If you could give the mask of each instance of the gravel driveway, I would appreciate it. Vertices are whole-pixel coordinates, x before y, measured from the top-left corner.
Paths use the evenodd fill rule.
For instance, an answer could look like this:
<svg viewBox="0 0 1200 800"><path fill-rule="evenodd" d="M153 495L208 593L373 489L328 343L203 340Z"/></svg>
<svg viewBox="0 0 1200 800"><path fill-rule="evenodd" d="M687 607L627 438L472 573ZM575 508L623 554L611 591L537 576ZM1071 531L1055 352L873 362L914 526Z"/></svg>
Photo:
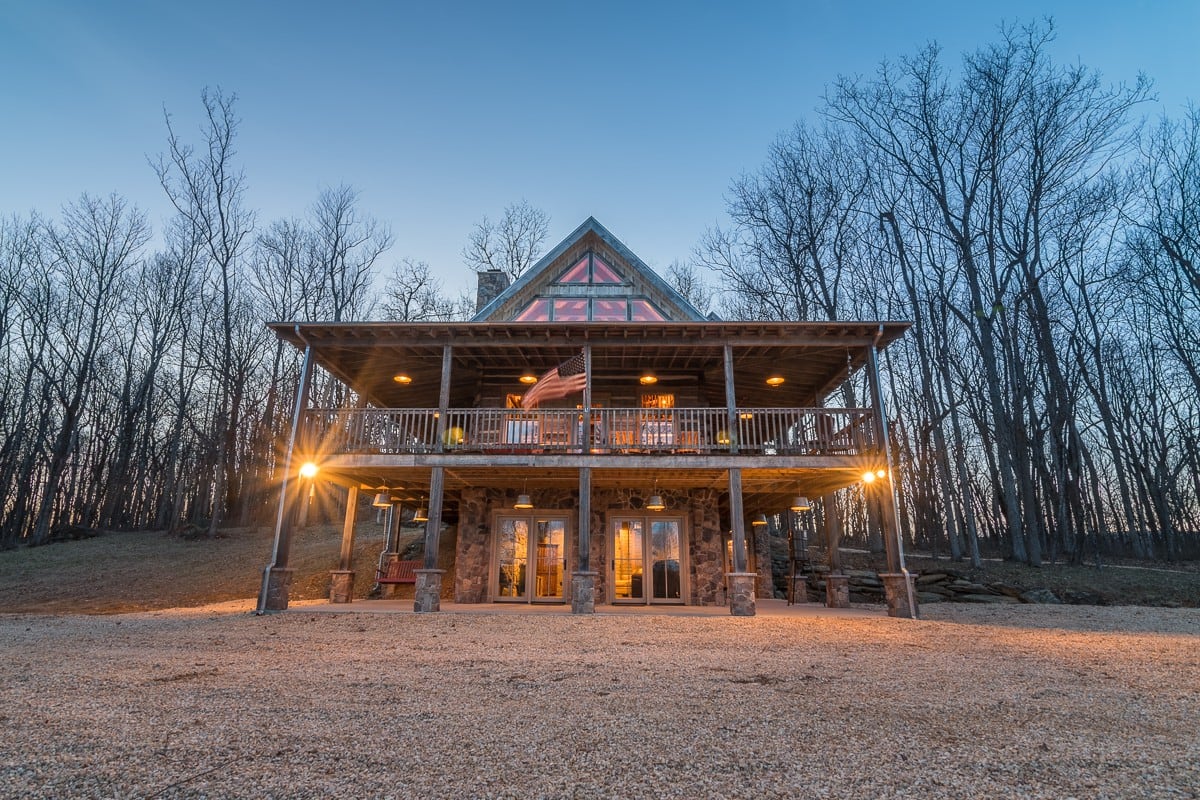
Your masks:
<svg viewBox="0 0 1200 800"><path fill-rule="evenodd" d="M109 616L0 616L0 797L496 797L731 798L1200 797L1200 611L1188 609L935 606L918 623L872 614L727 617L600 614L588 617L541 613L331 614L301 607L276 616L254 617L245 602L217 608Z"/></svg>

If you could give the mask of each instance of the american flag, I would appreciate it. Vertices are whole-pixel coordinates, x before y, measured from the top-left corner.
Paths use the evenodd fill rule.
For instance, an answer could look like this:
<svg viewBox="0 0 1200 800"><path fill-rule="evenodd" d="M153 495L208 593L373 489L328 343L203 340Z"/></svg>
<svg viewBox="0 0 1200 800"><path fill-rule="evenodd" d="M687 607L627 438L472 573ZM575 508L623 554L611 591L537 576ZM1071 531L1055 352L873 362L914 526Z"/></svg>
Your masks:
<svg viewBox="0 0 1200 800"><path fill-rule="evenodd" d="M540 403L565 397L583 390L586 384L586 361L583 351L548 371L522 397L522 408L529 409L535 408Z"/></svg>

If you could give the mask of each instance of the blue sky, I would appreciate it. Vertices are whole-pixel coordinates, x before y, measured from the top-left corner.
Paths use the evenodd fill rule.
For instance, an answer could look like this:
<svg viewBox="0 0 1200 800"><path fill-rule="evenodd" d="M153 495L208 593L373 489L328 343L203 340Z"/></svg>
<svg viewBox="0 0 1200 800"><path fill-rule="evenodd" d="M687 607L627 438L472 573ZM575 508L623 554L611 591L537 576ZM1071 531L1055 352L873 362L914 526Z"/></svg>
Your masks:
<svg viewBox="0 0 1200 800"><path fill-rule="evenodd" d="M164 106L185 138L196 139L205 85L238 93L242 126L238 148L259 222L304 213L322 187L347 183L360 190L362 209L390 225L397 240L384 265L405 256L429 262L452 290L469 282L459 254L475 221L523 198L551 214L551 246L591 214L656 269L686 256L706 228L724 220L724 194L734 176L759 166L772 139L799 119L812 119L824 90L840 74L870 73L881 59L908 55L932 39L953 57L994 39L1001 20L1029 22L1049 13L1058 24L1055 58L1097 68L1109 82L1132 81L1140 69L1154 79L1161 102L1144 107L1145 115L1178 114L1188 100L1200 100L1200 2L963 2L507 2L164 2L160 0L0 0L0 213L56 212L82 192L123 194L146 211L157 229L169 209L146 158L164 150Z"/></svg>

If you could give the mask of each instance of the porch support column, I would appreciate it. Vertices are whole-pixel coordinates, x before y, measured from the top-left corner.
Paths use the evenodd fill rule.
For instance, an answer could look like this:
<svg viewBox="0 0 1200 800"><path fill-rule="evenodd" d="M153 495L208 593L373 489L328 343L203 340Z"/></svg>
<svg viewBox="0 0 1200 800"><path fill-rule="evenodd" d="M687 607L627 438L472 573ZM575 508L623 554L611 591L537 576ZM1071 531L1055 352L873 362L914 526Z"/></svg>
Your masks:
<svg viewBox="0 0 1200 800"><path fill-rule="evenodd" d="M738 420L736 406L736 399L733 368L732 345L726 343L723 348L723 359L727 413L727 427L730 452L736 454L738 450ZM741 502L739 489L739 497L738 502L740 507ZM739 472L739 486L740 488L740 470ZM740 521L740 512L738 517Z"/></svg>
<svg viewBox="0 0 1200 800"><path fill-rule="evenodd" d="M836 493L830 492L822 497L822 507L821 526L827 549L829 571L825 575L826 606L833 608L849 608L849 591L848 576L843 573L840 555L840 541L842 533L842 522L840 510L837 501Z"/></svg>
<svg viewBox="0 0 1200 800"><path fill-rule="evenodd" d="M578 535L577 540L578 553L577 558L578 569L572 574L571 591L571 613L576 614L593 614L595 609L595 580L597 573L590 569L590 514L591 468L582 466L579 471Z"/></svg>
<svg viewBox="0 0 1200 800"><path fill-rule="evenodd" d="M437 568L440 541L444 480L444 468L439 466L432 468L430 489L424 546L424 556L423 569L415 570L416 578L414 594L414 612L435 612L440 610L440 600L443 576L445 571Z"/></svg>
<svg viewBox="0 0 1200 800"><path fill-rule="evenodd" d="M432 468L427 512L428 516L425 535L423 569L415 570L416 578L414 593L414 611L422 613L439 611L442 582L445 570L438 569L444 486L444 468L440 466ZM443 348L443 352L435 446L437 452L443 452L449 400L453 349L448 343Z"/></svg>
<svg viewBox="0 0 1200 800"><path fill-rule="evenodd" d="M295 484L303 482L293 480L294 465L293 460L296 443L301 430L303 416L308 402L309 388L313 365L311 344L306 342L305 353L297 393L287 452L284 459L271 562L264 568L263 577L256 613L261 615L266 612L286 610L288 606L290 585L294 571L289 566L291 535L298 503L302 498L298 497ZM297 324L295 333L303 339Z"/></svg>
<svg viewBox="0 0 1200 800"><path fill-rule="evenodd" d="M877 451L881 454L886 474L882 480L877 480L874 487L867 486L868 497L874 488L880 506L880 520L886 551L888 571L880 576L884 586L889 615L918 619L919 613L913 580L904 563L903 547L896 494L894 465L892 461L886 408L879 376L877 343L867 347L867 368L873 408L874 432ZM878 333L882 336L882 325Z"/></svg>
<svg viewBox="0 0 1200 800"><path fill-rule="evenodd" d="M731 616L752 616L756 615L755 598L755 585L756 573L747 571L747 552L742 490L742 477L740 468L731 468L729 472L731 528L733 549L733 571L727 574Z"/></svg>
<svg viewBox="0 0 1200 800"><path fill-rule="evenodd" d="M353 598L354 573L353 568L353 550L359 489L357 485L353 485L348 488L342 541L338 569L331 571L330 603L350 603Z"/></svg>

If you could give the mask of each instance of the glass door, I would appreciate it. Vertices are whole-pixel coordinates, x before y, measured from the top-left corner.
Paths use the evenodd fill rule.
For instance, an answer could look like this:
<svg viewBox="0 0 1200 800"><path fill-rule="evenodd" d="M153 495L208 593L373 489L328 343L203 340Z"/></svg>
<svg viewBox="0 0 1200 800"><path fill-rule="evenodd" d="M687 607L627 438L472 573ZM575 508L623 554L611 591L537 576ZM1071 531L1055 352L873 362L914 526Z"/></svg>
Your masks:
<svg viewBox="0 0 1200 800"><path fill-rule="evenodd" d="M565 550L565 519L538 519L536 523L535 546L536 569L532 600L537 601L563 601L566 548Z"/></svg>
<svg viewBox="0 0 1200 800"><path fill-rule="evenodd" d="M566 518L559 516L535 515L504 515L498 518L495 551L495 599L501 601L534 602L562 602L564 597L564 577L566 565Z"/></svg>
<svg viewBox="0 0 1200 800"><path fill-rule="evenodd" d="M612 575L613 601L617 603L683 603L684 550L681 518L649 517L622 517L613 520L611 544L612 558L610 564Z"/></svg>

